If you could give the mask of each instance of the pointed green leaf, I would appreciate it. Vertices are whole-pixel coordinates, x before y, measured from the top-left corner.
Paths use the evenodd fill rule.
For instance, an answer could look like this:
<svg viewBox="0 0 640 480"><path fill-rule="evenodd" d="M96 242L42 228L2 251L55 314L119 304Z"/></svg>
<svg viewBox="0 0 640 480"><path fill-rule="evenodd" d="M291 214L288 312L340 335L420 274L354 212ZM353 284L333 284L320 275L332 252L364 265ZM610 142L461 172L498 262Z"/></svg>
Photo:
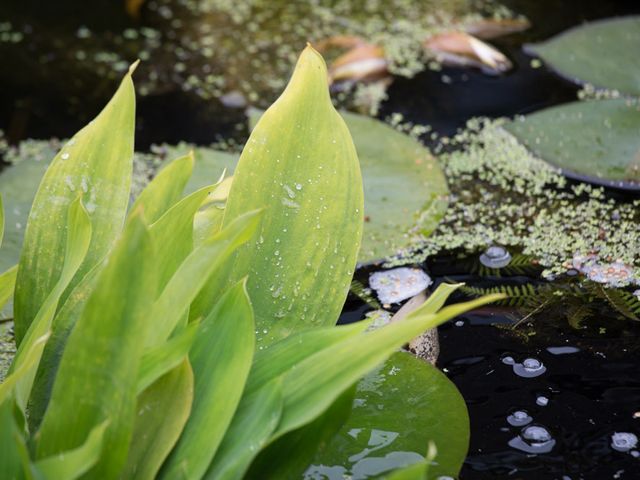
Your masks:
<svg viewBox="0 0 640 480"><path fill-rule="evenodd" d="M221 444L204 478L212 480L231 480L244 477L246 471L255 457L267 443L278 424L282 410L283 401L282 394L282 377L276 377L248 395L244 394L237 409Z"/></svg>
<svg viewBox="0 0 640 480"><path fill-rule="evenodd" d="M0 446L0 470L3 478L14 480L27 480L32 478L29 465L29 456L25 439L15 419L14 413L15 403L11 400L4 401L0 400Z"/></svg>
<svg viewBox="0 0 640 480"><path fill-rule="evenodd" d="M525 46L525 51L538 55L562 76L577 83L589 83L598 87L618 90L624 93L640 96L640 67L637 57L640 47L640 16L629 16L590 22L571 29L541 43Z"/></svg>
<svg viewBox="0 0 640 480"><path fill-rule="evenodd" d="M191 415L177 444L161 471L160 478L180 479L184 478L197 479L204 475L217 450L237 408L251 364L255 343L254 323L252 308L246 291L245 282L241 281L225 293L207 318L203 321L197 338L189 355L195 376L194 399Z"/></svg>
<svg viewBox="0 0 640 480"><path fill-rule="evenodd" d="M35 467L45 480L74 480L78 478L86 472L96 464L102 452L104 440L104 434L108 424L108 419L91 430L85 442L79 448L36 461Z"/></svg>
<svg viewBox="0 0 640 480"><path fill-rule="evenodd" d="M147 339L147 346L151 347L162 343L170 336L176 326L204 285L211 274L221 267L236 249L254 235L260 216L260 211L252 211L242 216L205 242L188 256L169 281L161 294L153 306L150 316L154 318L155 324ZM203 316L209 313L205 311Z"/></svg>
<svg viewBox="0 0 640 480"><path fill-rule="evenodd" d="M192 322L184 330L173 337L163 344L156 347L151 348L144 352L138 373L137 384L137 393L139 394L149 387L161 377L180 365L189 352L198 332L200 325L198 322Z"/></svg>
<svg viewBox="0 0 640 480"><path fill-rule="evenodd" d="M347 339L361 334L371 323L363 321L355 323L334 327L318 328L298 333L290 336L256 352L248 381L246 387L246 393L250 393L283 374L304 359L317 352Z"/></svg>
<svg viewBox="0 0 640 480"><path fill-rule="evenodd" d="M63 265L66 231L59 225L65 225L69 205L81 191L91 218L93 233L90 246L83 264L72 281L71 288L98 262L102 260L121 230L128 202L132 167L135 106L133 85L130 72L125 77L115 95L100 114L89 124L81 130L62 148L49 167L37 191L27 225L19 267L15 296L15 332L17 344L21 342L30 325L59 278Z"/></svg>
<svg viewBox="0 0 640 480"><path fill-rule="evenodd" d="M335 344L308 357L300 362L284 376L284 412L279 426L274 438L310 422L328 408L338 395L365 374L388 357L401 346L423 332L440 324L468 310L502 298L504 295L490 295L473 301L461 303L446 307L434 314L425 313L419 308L407 316L403 321L395 322L377 330Z"/></svg>
<svg viewBox="0 0 640 480"><path fill-rule="evenodd" d="M164 259L158 266L158 289L162 290L184 260L191 252L193 248L193 228L194 216L209 193L216 186L210 186L201 189L187 196L175 204L150 226L150 231L158 257Z"/></svg>
<svg viewBox="0 0 640 480"><path fill-rule="evenodd" d="M11 369L20 368L27 352L31 350L31 345L44 335L51 330L52 321L61 296L73 278L83 261L88 250L92 235L91 222L79 195L69 206L66 227L65 251L62 269L58 280L31 324L17 350ZM16 402L24 413L40 360L39 357L16 387Z"/></svg>
<svg viewBox="0 0 640 480"><path fill-rule="evenodd" d="M5 221L4 210L4 206L2 198L2 196L0 193L0 246L2 245L2 241L4 237Z"/></svg>
<svg viewBox="0 0 640 480"><path fill-rule="evenodd" d="M362 234L363 204L362 182L356 153L347 126L333 107L329 96L326 66L321 56L308 46L302 53L289 84L280 98L267 110L254 129L236 167L225 211L223 226L248 210L265 207L265 213L255 239L237 253L233 267L231 282L248 274L248 290L255 308L258 338L261 343L272 343L298 329L316 326L331 326L335 324L349 289Z"/></svg>
<svg viewBox="0 0 640 480"><path fill-rule="evenodd" d="M17 273L18 266L16 265L3 272L0 276L0 311L12 297L14 293L14 290Z"/></svg>
<svg viewBox="0 0 640 480"><path fill-rule="evenodd" d="M388 124L366 116L340 111L349 129L360 161L364 191L364 209L365 219L361 248L358 257L359 262L368 262L388 257L409 246L417 239L408 233L417 229L421 235L428 235L435 228L447 209L448 188L444 174L436 159L425 146L410 136L400 132ZM255 125L263 112L253 108L249 113L250 126Z"/></svg>
<svg viewBox="0 0 640 480"><path fill-rule="evenodd" d="M24 354L22 360L4 380L0 385L0 403L4 402L11 397L16 387L25 376L28 376L32 368L37 362L41 355L49 336L48 332L46 334L32 342L29 349Z"/></svg>
<svg viewBox="0 0 640 480"><path fill-rule="evenodd" d="M331 405L328 409L310 423L281 437L262 451L252 464L250 470L246 476L247 479L271 480L305 478L303 474L319 449L322 450L348 419L353 401L355 390L355 386L346 390Z"/></svg>
<svg viewBox="0 0 640 480"><path fill-rule="evenodd" d="M59 366L50 402L39 430L36 451L40 459L78 447L95 426L109 418L110 423L105 434L104 452L99 461L87 474L88 478L112 479L118 476L126 461L135 412L135 398L137 374L145 338L151 324L149 312L155 288L155 263L150 236L140 214L134 214L129 220L121 237L109 256L108 263L99 274L94 291L90 295L83 312L70 335Z"/></svg>
<svg viewBox="0 0 640 480"><path fill-rule="evenodd" d="M127 464L121 476L122 479L153 480L156 476L163 462L177 441L188 418L192 406L194 391L194 379L191 367L187 359L183 358L179 365L168 372L145 390L138 398L135 425Z"/></svg>
<svg viewBox="0 0 640 480"><path fill-rule="evenodd" d="M349 419L324 449L320 450L314 460L311 469L320 474L323 470L343 468L345 474L360 478L365 475L372 476L382 473L378 468L397 468L420 459L431 442L438 448L430 472L434 479L442 476L457 477L467 452L470 434L468 414L464 400L452 382L434 366L406 352L398 352L359 382L353 407Z"/></svg>
<svg viewBox="0 0 640 480"><path fill-rule="evenodd" d="M132 212L136 211L142 205L146 221L151 225L157 220L172 206L179 201L193 170L194 161L192 152L174 160L158 172L154 179L148 184L138 197L131 209Z"/></svg>

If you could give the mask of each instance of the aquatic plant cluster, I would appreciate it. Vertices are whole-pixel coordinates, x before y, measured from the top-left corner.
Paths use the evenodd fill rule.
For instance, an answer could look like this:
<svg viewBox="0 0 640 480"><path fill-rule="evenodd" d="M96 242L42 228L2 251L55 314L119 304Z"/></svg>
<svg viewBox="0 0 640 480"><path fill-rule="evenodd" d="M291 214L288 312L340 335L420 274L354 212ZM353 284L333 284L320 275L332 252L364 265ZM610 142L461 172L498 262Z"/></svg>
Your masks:
<svg viewBox="0 0 640 480"><path fill-rule="evenodd" d="M638 227L640 200L622 201L607 195L602 187L570 182L555 168L535 156L512 135L503 128L505 120L474 119L468 122L466 129L452 138L440 140L439 158L446 173L451 191L451 202L445 218L433 233L420 242L420 247L387 263L393 265L421 262L430 256L458 250L470 254L480 253L493 245L500 245L522 253L544 268L543 275L550 280L575 268L581 257L588 256L608 268L615 268L616 262L632 266L636 270L615 282L619 286L635 282L639 278L637 271L640 266L640 228Z"/></svg>
<svg viewBox="0 0 640 480"><path fill-rule="evenodd" d="M402 76L412 76L426 67L439 68L439 62L423 48L422 43L429 36L451 28L459 29L482 18L514 18L514 13L492 1L478 2L470 0L427 1L417 2L406 0L378 1L365 0L301 2L280 2L209 0L151 0L147 2L127 2L138 7L128 13L137 20L121 31L94 29L86 25L71 26L62 20L55 30L55 41L47 37L47 29L40 29L36 20L0 24L0 48L20 66L37 62L50 65L48 82L64 82L73 71L77 90L92 88L97 79L116 79L136 57L153 64L153 68L142 66L139 73L139 91L141 95L157 94L173 90L187 91L202 99L217 98L229 106L267 106L285 85L291 63L296 59L298 46L308 41L317 42L336 36L358 36L384 48L391 73ZM355 94L356 102L370 104L372 95L378 98L385 93L380 87L359 85ZM24 53L31 50L50 53L33 57ZM20 75L21 68L12 74ZM117 12L124 15L124 7Z"/></svg>

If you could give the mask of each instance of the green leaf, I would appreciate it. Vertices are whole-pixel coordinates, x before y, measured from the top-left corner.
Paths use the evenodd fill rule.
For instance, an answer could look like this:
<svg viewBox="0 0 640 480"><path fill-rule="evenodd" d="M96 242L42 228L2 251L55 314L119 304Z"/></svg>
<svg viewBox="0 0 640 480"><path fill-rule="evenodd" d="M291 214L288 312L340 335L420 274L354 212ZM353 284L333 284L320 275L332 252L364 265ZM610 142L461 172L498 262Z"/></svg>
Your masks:
<svg viewBox="0 0 640 480"><path fill-rule="evenodd" d="M232 174L237 163L238 158L237 154L228 153L202 147L194 147L194 153L195 161L193 173L185 189L186 192L189 193L216 182L225 170L229 176ZM184 147L180 145L173 147L169 147L169 152L174 152L184 151Z"/></svg>
<svg viewBox="0 0 640 480"><path fill-rule="evenodd" d="M281 97L267 110L254 129L244 149L235 172L225 211L223 226L250 209L266 207L256 238L236 254L232 269L231 282L248 274L248 290L255 308L259 343L273 343L298 329L335 324L349 289L362 234L363 205L362 181L356 153L347 126L333 107L329 96L326 67L321 56L308 46L301 54L290 82Z"/></svg>
<svg viewBox="0 0 640 480"><path fill-rule="evenodd" d="M382 328L338 343L316 353L301 361L284 376L284 412L274 438L308 423L329 407L339 394L389 356L402 345L423 332L440 324L466 311L502 298L504 295L491 295L470 302L460 303L446 307L434 314L424 313L421 307L412 312L402 321L392 323Z"/></svg>
<svg viewBox="0 0 640 480"><path fill-rule="evenodd" d="M218 453L208 471L208 478L237 478L246 470L253 459L268 441L278 423L282 410L282 376L299 362L318 351L343 340L359 335L369 326L369 322L360 322L343 326L318 328L294 334L266 348L260 349L255 354L249 377L245 386L242 399L221 445ZM250 436L250 442L245 438Z"/></svg>
<svg viewBox="0 0 640 480"><path fill-rule="evenodd" d="M82 314L70 335L59 366L50 402L41 425L36 446L37 458L43 458L78 447L94 427L109 418L110 423L105 434L105 448L99 462L86 474L87 478L115 479L125 464L134 421L137 372L142 354L142 347L153 318L149 314L155 288L155 263L150 235L139 213L130 218L106 265L99 275L95 287L88 300Z"/></svg>
<svg viewBox="0 0 640 480"><path fill-rule="evenodd" d="M256 352L248 381L246 387L246 392L250 393L285 373L301 361L314 353L329 347L339 342L360 335L371 323L363 321L345 325L320 328L300 332L290 336L266 348L261 349Z"/></svg>
<svg viewBox="0 0 640 480"><path fill-rule="evenodd" d="M282 410L283 401L282 394L282 377L276 377L249 394L244 394L214 458L204 478L212 480L228 480L243 478L253 459L267 443L278 424Z"/></svg>
<svg viewBox="0 0 640 480"><path fill-rule="evenodd" d="M352 136L359 157L364 189L364 209L365 219L361 248L358 258L359 262L368 262L393 255L411 244L412 238L408 233L417 227L423 235L428 234L435 228L446 210L448 190L445 177L435 157L418 141L377 120L364 116L346 112L341 112ZM255 124L263 112L254 108L250 113L250 124Z"/></svg>
<svg viewBox="0 0 640 480"><path fill-rule="evenodd" d="M73 278L83 261L88 250L92 235L91 222L79 196L69 205L66 226L67 233L65 241L65 248L63 264L59 278L29 327L22 342L18 347L11 369L13 370L20 367L32 345L51 330L51 324L61 296ZM38 366L40 358L38 358L16 387L16 402L23 412L26 411L26 407Z"/></svg>
<svg viewBox="0 0 640 480"><path fill-rule="evenodd" d="M209 186L192 193L175 204L150 226L150 231L158 257L164 260L158 266L158 288L162 291L168 282L185 259L193 249L193 228L194 216L200 206L214 186Z"/></svg>
<svg viewBox="0 0 640 480"><path fill-rule="evenodd" d="M6 401L0 400L0 446L0 470L3 478L14 480L27 480L32 478L29 462L29 456L24 436L16 421L14 414L15 404L11 399Z"/></svg>
<svg viewBox="0 0 640 480"><path fill-rule="evenodd" d="M209 239L191 253L185 260L167 284L162 293L154 304L150 314L154 321L154 327L147 338L147 346L159 345L167 339L188 309L211 275L224 264L236 249L254 235L260 217L261 211L253 211L245 214ZM208 315L209 311L202 311L197 317Z"/></svg>
<svg viewBox="0 0 640 480"><path fill-rule="evenodd" d="M589 83L599 87L614 89L633 95L640 95L640 66L637 60L637 55L640 50L640 16L629 16L587 23L571 29L544 42L525 46L527 52L538 55L562 76L577 83Z"/></svg>
<svg viewBox="0 0 640 480"><path fill-rule="evenodd" d="M13 398L13 394L16 387L25 376L28 376L33 366L37 364L46 343L49 337L48 333L31 343L30 348L25 352L21 361L7 376L0 385L0 404L6 401L10 398Z"/></svg>
<svg viewBox="0 0 640 480"><path fill-rule="evenodd" d="M202 323L198 336L189 354L195 377L194 398L191 414L182 434L161 472L161 478L198 479L204 475L217 450L237 408L251 364L255 343L253 312L246 290L245 282L241 281L225 293L208 316Z"/></svg>
<svg viewBox="0 0 640 480"><path fill-rule="evenodd" d="M640 102L635 100L615 99L609 100L575 102L543 110L512 121L506 125L506 129L531 150L537 156L562 169L563 173L569 177L605 185L638 189L640 185Z"/></svg>
<svg viewBox="0 0 640 480"><path fill-rule="evenodd" d="M312 469L319 473L326 469L342 469L346 475L362 478L380 474L391 468L400 467L421 458L431 442L437 447L437 453L430 468L430 475L434 478L441 476L457 477L467 452L469 439L469 421L465 402L453 383L434 366L406 352L398 352L359 382L351 416L340 431L314 459Z"/></svg>
<svg viewBox="0 0 640 480"><path fill-rule="evenodd" d="M191 410L194 392L193 387L194 381L192 369L187 359L183 358L180 364L160 378L146 389L138 398L136 420L127 465L120 478L141 480L146 479L151 480L155 478L163 462L177 441L189 416Z"/></svg>
<svg viewBox="0 0 640 480"><path fill-rule="evenodd" d="M200 324L197 322L191 322L184 330L173 337L163 344L149 349L143 355L138 373L137 386L137 392L141 393L157 380L182 363L183 359L187 356L199 330Z"/></svg>
<svg viewBox="0 0 640 480"><path fill-rule="evenodd" d="M4 211L4 206L2 198L2 196L0 193L0 244L1 246L4 235L5 224Z"/></svg>
<svg viewBox="0 0 640 480"><path fill-rule="evenodd" d="M281 437L260 453L252 464L246 478L251 479L267 480L292 479L303 478L305 471L319 449L324 449L326 445L339 430L348 419L354 397L355 387L348 389L324 412L312 422Z"/></svg>
<svg viewBox="0 0 640 480"><path fill-rule="evenodd" d="M74 480L78 478L86 472L96 464L102 452L104 440L104 435L108 424L108 420L92 429L84 443L78 448L37 461L35 467L45 480Z"/></svg>
<svg viewBox="0 0 640 480"><path fill-rule="evenodd" d="M157 220L171 207L179 201L192 173L194 163L193 154L189 153L172 161L158 172L154 179L150 182L137 198L131 209L132 213L142 206L145 218L149 224L153 224Z"/></svg>
<svg viewBox="0 0 640 480"><path fill-rule="evenodd" d="M0 311L13 296L18 266L16 265L7 270L0 274Z"/></svg>
<svg viewBox="0 0 640 480"><path fill-rule="evenodd" d="M63 265L66 231L58 226L65 224L69 205L81 191L85 199L86 206L91 218L93 233L90 246L84 261L70 285L69 292L94 265L103 259L121 230L128 202L132 168L135 106L133 85L130 72L125 77L115 95L100 114L70 140L55 157L44 176L36 194L27 224L16 283L15 302L15 328L16 342L20 344L30 325L59 278Z"/></svg>

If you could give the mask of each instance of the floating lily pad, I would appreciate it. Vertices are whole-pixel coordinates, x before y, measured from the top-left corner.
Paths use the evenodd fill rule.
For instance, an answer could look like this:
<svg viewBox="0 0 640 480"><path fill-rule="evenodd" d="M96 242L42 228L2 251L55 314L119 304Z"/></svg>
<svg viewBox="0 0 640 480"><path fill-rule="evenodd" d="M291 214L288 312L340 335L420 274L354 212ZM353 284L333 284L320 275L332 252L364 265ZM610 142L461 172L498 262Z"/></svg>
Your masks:
<svg viewBox="0 0 640 480"><path fill-rule="evenodd" d="M505 127L536 155L561 169L564 174L569 177L602 185L631 190L640 190L640 103L636 100L615 99L595 101L576 102L543 110L510 122Z"/></svg>
<svg viewBox="0 0 640 480"><path fill-rule="evenodd" d="M3 197L5 212L5 234L0 253L0 272L4 271L18 262L28 215L39 184L50 162L56 153L55 149L44 146L44 141L34 152L13 166L5 168L0 176L0 191Z"/></svg>
<svg viewBox="0 0 640 480"><path fill-rule="evenodd" d="M355 480L377 476L391 469L413 464L423 460L431 440L436 444L437 452L433 465L429 470L429 477L434 479L444 475L456 478L467 453L469 437L469 420L464 400L453 384L436 368L404 351L395 354L382 366L366 377L358 384L351 416L339 432L316 457L307 471L305 478L316 478L341 479L347 476Z"/></svg>
<svg viewBox="0 0 640 480"><path fill-rule="evenodd" d="M437 225L446 210L448 189L444 175L436 160L424 146L412 138L379 121L364 116L342 112L351 133L359 157L364 185L365 209L365 223L359 262L367 262L391 256L412 243L411 231L429 234ZM255 110L250 114L251 125L255 124L261 113Z"/></svg>
<svg viewBox="0 0 640 480"><path fill-rule="evenodd" d="M597 87L612 89L631 94L640 95L640 63L637 58L640 53L640 16L632 16L589 23L569 30L544 42L525 46L525 50L540 57L562 76L577 83L590 83Z"/></svg>

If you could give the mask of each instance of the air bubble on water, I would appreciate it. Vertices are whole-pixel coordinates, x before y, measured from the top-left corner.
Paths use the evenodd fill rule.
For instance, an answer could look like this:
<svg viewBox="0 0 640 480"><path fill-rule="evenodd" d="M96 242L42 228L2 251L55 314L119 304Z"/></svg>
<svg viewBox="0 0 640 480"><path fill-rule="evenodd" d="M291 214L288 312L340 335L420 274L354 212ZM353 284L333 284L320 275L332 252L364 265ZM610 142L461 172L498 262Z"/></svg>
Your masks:
<svg viewBox="0 0 640 480"><path fill-rule="evenodd" d="M494 245L489 247L485 252L481 254L479 258L480 262L485 266L489 268L497 269L502 268L506 266L510 263L512 257L508 251L503 247Z"/></svg>
<svg viewBox="0 0 640 480"><path fill-rule="evenodd" d="M615 432L611 437L611 446L614 450L625 453L628 452L636 447L638 443L638 438L635 434L628 432Z"/></svg>
<svg viewBox="0 0 640 480"><path fill-rule="evenodd" d="M465 324L463 320L459 320L455 322L455 326L457 327L461 327Z"/></svg>
<svg viewBox="0 0 640 480"><path fill-rule="evenodd" d="M556 443L550 433L545 427L535 425L531 425L524 428L519 435L508 442L508 445L513 448L532 454L539 454L548 453L552 450Z"/></svg>
<svg viewBox="0 0 640 480"><path fill-rule="evenodd" d="M515 360L511 356L507 356L503 358L502 359L502 363L506 365L513 365L515 364Z"/></svg>
<svg viewBox="0 0 640 480"><path fill-rule="evenodd" d="M524 426L532 422L533 419L526 411L520 410L514 412L507 417L507 422L511 425L517 427Z"/></svg>
<svg viewBox="0 0 640 480"><path fill-rule="evenodd" d="M547 406L549 402L549 400L547 397L543 396L539 396L536 400L536 404L539 406Z"/></svg>
<svg viewBox="0 0 640 480"><path fill-rule="evenodd" d="M527 358L521 363L517 363L513 364L513 370L515 374L521 377L526 378L532 378L540 376L546 372L546 368L543 363L539 360L534 358Z"/></svg>
<svg viewBox="0 0 640 480"><path fill-rule="evenodd" d="M560 355L571 354L579 352L580 350L579 348L571 346L559 346L557 347L547 347L547 351L550 353L554 355Z"/></svg>

